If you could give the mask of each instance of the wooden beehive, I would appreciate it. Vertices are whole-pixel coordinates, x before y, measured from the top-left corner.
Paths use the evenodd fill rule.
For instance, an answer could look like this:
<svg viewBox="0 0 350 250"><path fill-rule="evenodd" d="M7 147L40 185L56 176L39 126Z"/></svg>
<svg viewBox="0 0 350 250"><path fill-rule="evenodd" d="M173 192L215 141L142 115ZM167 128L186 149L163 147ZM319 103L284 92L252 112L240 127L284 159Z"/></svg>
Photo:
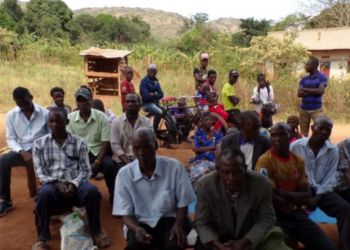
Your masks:
<svg viewBox="0 0 350 250"><path fill-rule="evenodd" d="M132 51L108 49L92 48L89 49L81 52L80 55L84 57L84 64L85 84L93 90L94 94L105 95L114 95L118 96L120 92L121 70L129 63L127 57Z"/></svg>

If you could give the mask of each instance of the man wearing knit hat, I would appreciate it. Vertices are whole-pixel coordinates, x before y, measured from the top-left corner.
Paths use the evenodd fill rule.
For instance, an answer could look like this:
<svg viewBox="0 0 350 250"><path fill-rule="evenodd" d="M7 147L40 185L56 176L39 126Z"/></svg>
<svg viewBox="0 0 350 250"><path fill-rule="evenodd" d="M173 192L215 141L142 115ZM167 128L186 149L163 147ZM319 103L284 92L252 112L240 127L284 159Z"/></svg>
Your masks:
<svg viewBox="0 0 350 250"><path fill-rule="evenodd" d="M159 102L164 96L163 92L160 86L158 79L156 78L157 72L157 68L155 64L149 64L147 71L147 75L142 80L140 84L140 93L142 100L142 109L146 112L150 113L154 115L154 119L153 124L154 131L157 131L162 115L166 110L160 106Z"/></svg>

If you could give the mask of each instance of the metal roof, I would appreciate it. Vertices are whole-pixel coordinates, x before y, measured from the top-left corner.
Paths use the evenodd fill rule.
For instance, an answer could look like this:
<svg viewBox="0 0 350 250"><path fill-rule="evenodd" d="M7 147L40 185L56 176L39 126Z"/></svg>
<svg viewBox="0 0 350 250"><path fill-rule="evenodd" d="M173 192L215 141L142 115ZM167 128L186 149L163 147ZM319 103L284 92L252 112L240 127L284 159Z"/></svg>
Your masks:
<svg viewBox="0 0 350 250"><path fill-rule="evenodd" d="M305 30L299 30L297 35L296 42L301 44L309 50L350 50L350 27L344 27L342 28L315 29ZM280 31L276 32L269 32L268 35L276 38L281 40L285 39L286 35L286 31Z"/></svg>
<svg viewBox="0 0 350 250"><path fill-rule="evenodd" d="M123 58L128 55L132 53L132 51L124 50L105 49L95 48L96 47L92 47L87 50L82 51L79 55L84 56L94 56L101 57L109 59L118 58Z"/></svg>

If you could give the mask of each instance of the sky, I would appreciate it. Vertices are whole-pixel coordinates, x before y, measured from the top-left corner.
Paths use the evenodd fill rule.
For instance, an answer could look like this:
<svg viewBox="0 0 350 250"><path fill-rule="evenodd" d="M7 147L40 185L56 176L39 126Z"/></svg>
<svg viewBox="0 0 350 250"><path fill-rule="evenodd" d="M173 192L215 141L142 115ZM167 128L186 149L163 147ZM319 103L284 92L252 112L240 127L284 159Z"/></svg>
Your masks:
<svg viewBox="0 0 350 250"><path fill-rule="evenodd" d="M62 0L73 10L90 7L134 7L149 8L178 13L186 17L200 12L207 13L211 21L221 17L242 18L246 18L253 17L257 19L266 19L279 20L284 17L297 11L299 4L299 0L210 0L212 1L206 0L126 0L122 1L118 0Z"/></svg>

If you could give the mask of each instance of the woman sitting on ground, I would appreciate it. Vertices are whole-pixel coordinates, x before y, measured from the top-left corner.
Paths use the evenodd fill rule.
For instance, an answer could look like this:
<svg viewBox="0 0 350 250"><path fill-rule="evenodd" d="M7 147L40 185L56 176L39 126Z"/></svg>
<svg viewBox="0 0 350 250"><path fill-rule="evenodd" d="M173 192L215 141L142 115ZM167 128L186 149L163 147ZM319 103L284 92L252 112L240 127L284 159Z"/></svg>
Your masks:
<svg viewBox="0 0 350 250"><path fill-rule="evenodd" d="M299 131L299 117L295 115L292 115L287 118L287 124L289 124L291 128L291 138L290 143L291 143L297 140L302 138L302 137Z"/></svg>
<svg viewBox="0 0 350 250"><path fill-rule="evenodd" d="M190 162L200 161L204 161L204 160L208 161L215 162L215 155L214 157L215 146L223 139L223 135L212 128L213 122L212 118L209 112L205 112L201 117L200 122L200 128L197 128L194 136L194 140L195 148L192 150L196 153L195 157L191 158Z"/></svg>
<svg viewBox="0 0 350 250"><path fill-rule="evenodd" d="M215 151L216 145L220 143L223 137L223 135L212 128L213 126L213 121L211 117L210 112L205 112L201 117L200 121L200 125L197 129L194 135L194 142L195 148L192 150L197 154L188 161L191 165L190 170L190 180L195 189L195 183L202 177L206 174L211 172L216 169L215 164Z"/></svg>

